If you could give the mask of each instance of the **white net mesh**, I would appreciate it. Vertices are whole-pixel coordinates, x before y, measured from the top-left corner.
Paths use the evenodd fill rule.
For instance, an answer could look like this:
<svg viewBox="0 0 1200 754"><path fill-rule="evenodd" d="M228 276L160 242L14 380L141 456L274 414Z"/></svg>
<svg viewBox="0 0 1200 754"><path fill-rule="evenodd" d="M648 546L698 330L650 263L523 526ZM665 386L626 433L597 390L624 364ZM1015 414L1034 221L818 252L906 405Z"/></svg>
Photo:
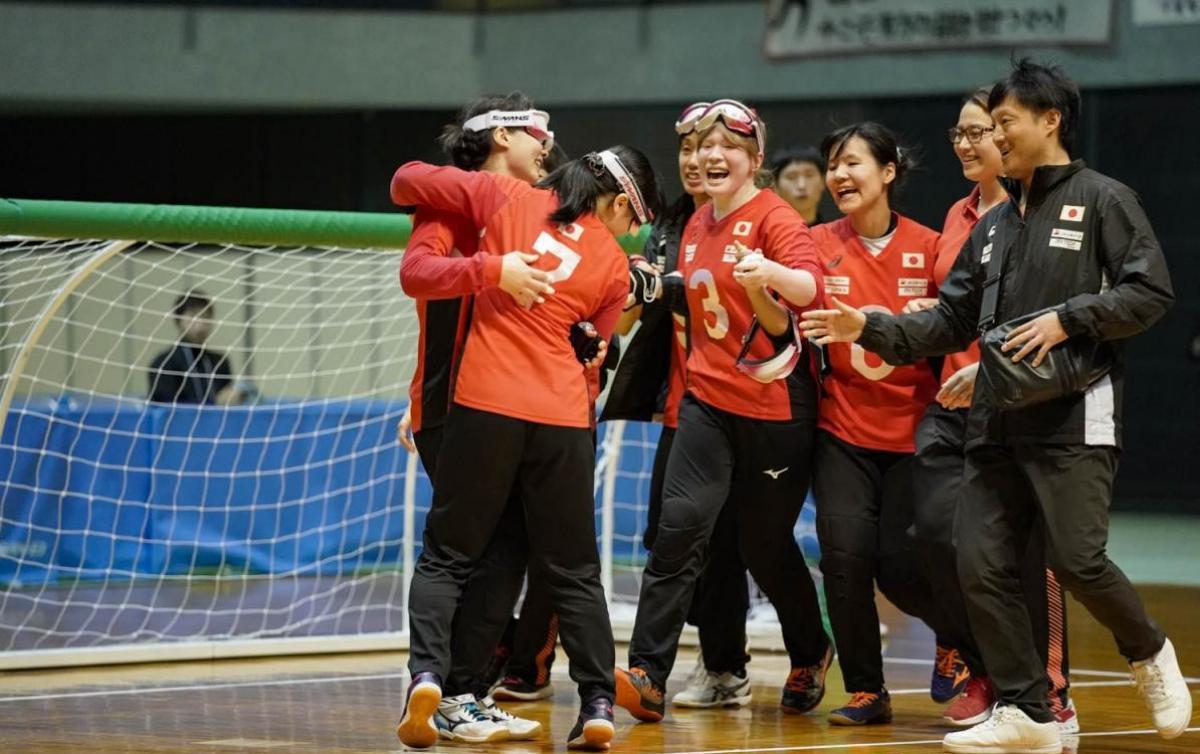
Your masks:
<svg viewBox="0 0 1200 754"><path fill-rule="evenodd" d="M405 455L394 439L416 350L416 319L395 282L400 253L370 250L135 244L104 259L111 242L9 240L0 253L0 382L4 397L0 448L0 652L137 643L387 633L403 630L404 583L402 551ZM180 293L200 289L215 303L214 327L206 348L225 354L248 400L233 407L148 402L151 361L179 340L172 308Z"/></svg>
<svg viewBox="0 0 1200 754"><path fill-rule="evenodd" d="M48 654L42 650L181 646L188 643L245 640L401 636L404 629L405 583L431 497L427 478L394 440L417 350L417 320L396 282L399 251L194 245L10 238L0 242L0 655ZM631 628L645 556L641 543L659 425L628 422L601 426L601 441L617 428L621 438L597 469L597 524L617 633ZM180 294L198 290L214 302L213 328L206 349L225 355L247 401L231 406L149 401L152 361L181 338L172 309ZM814 552L810 504L797 530L808 553ZM755 613L766 625L751 634L774 634L773 614L760 598Z"/></svg>

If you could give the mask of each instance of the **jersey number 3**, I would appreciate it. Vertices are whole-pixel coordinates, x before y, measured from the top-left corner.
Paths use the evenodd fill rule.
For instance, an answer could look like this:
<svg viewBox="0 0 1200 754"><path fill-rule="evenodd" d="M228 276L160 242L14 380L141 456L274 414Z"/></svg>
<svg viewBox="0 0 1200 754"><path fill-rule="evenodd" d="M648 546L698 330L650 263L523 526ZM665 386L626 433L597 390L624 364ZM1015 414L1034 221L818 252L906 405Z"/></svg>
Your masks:
<svg viewBox="0 0 1200 754"><path fill-rule="evenodd" d="M540 255L549 254L559 258L560 264L554 268L547 271L551 282L557 282L565 280L571 276L581 260L581 255L577 252L556 239L548 233L542 232L533 243L533 250Z"/></svg>
<svg viewBox="0 0 1200 754"><path fill-rule="evenodd" d="M714 323L710 324L708 315L702 318L708 336L713 340L720 340L727 334L729 327L729 318L728 311L721 304L717 287L712 272L706 269L697 269L692 275L689 282L689 287L696 290L703 284L705 293L701 303L706 314L713 314Z"/></svg>

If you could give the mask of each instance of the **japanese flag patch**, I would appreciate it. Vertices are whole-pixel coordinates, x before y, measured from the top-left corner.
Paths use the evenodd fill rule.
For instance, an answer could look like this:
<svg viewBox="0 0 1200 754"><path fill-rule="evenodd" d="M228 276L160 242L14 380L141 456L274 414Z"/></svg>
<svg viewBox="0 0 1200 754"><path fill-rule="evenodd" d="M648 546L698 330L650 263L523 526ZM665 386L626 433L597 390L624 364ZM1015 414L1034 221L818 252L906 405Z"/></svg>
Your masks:
<svg viewBox="0 0 1200 754"><path fill-rule="evenodd" d="M908 269L923 269L925 265L925 261L924 254L919 252L904 252L902 255L902 267Z"/></svg>
<svg viewBox="0 0 1200 754"><path fill-rule="evenodd" d="M1085 206L1069 205L1063 205L1060 214L1060 221L1082 222L1086 208Z"/></svg>

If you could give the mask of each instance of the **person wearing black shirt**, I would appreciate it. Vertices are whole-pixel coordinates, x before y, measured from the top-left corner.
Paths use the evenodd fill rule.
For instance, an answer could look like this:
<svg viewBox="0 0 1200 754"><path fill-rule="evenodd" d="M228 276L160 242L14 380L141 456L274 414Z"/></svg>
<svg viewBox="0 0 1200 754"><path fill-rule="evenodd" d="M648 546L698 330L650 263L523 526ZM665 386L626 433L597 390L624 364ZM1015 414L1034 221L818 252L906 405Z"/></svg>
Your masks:
<svg viewBox="0 0 1200 754"><path fill-rule="evenodd" d="M821 215L819 206L825 191L825 175L826 163L824 157L817 148L810 146L785 148L774 155L771 164L771 170L774 180L774 191L794 208L811 228L830 219Z"/></svg>
<svg viewBox="0 0 1200 754"><path fill-rule="evenodd" d="M863 312L835 301L836 309L806 312L802 328L819 343L855 342L896 365L963 349L985 327L1042 312L1010 332L1000 350L1004 357L1037 368L1053 347L1099 343L1112 353L1109 372L1082 391L1063 394L1026 407L1000 408L998 387L1006 374L999 361L982 360L968 417L965 465L955 527L959 575L970 621L999 701L988 722L945 737L944 749L954 752L1060 752L1061 738L1048 705L1048 680L1040 662L1019 580L1020 560L1034 525L1042 526L1049 560L1059 581L1111 634L1128 662L1160 736L1173 739L1187 729L1192 701L1171 643L1147 613L1137 592L1107 554L1108 512L1119 453L1124 371L1123 340L1143 332L1163 316L1175 299L1164 257L1136 193L1069 156L1080 107L1079 89L1056 67L1044 67L1023 59L991 92L989 104L1011 199L990 210L975 226L940 289L936 307L899 316ZM999 275L991 274L989 261L1000 254Z"/></svg>
<svg viewBox="0 0 1200 754"><path fill-rule="evenodd" d="M149 367L149 401L166 403L185 403L207 405L232 405L242 402L244 396L234 383L227 356L206 346L206 342L212 331L213 306L211 300L200 291L192 291L179 296L173 308L173 316L180 335L177 342L154 358Z"/></svg>

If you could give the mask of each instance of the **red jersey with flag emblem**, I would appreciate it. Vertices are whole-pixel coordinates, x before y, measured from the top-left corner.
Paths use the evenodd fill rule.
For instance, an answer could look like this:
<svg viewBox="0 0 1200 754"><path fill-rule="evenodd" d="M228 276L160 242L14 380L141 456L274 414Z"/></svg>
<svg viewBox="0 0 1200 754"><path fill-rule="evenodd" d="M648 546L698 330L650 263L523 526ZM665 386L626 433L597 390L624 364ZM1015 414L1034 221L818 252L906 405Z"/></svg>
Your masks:
<svg viewBox="0 0 1200 754"><path fill-rule="evenodd" d="M594 215L586 215L565 226L546 219L559 205L553 192L526 186L509 191L500 184L514 179L415 162L397 169L391 184L393 202L403 205L413 204L458 213L469 219L480 234L479 253L498 256L517 249L541 255L534 266L549 272L555 293L528 310L518 305L508 294L493 286L476 295L469 335L465 344L455 386L454 402L473 408L538 423L584 428L591 426L591 398L585 369L578 361L569 340L570 327L582 320L591 321L604 339L610 338L628 293L628 262L612 235Z"/></svg>
<svg viewBox="0 0 1200 754"><path fill-rule="evenodd" d="M934 285L939 288L945 279L979 218L978 210L980 191L977 185L969 195L955 203L947 214L937 248L937 256L934 269ZM974 341L965 351L947 355L944 360L941 378L942 383L960 369L979 362L980 356L978 341Z"/></svg>
<svg viewBox="0 0 1200 754"><path fill-rule="evenodd" d="M684 276L688 308L690 350L686 365L686 388L703 402L736 415L765 420L786 420L812 413L811 392L802 390L798 381L811 379L804 359L789 378L763 384L739 372L735 366L744 335L749 331L754 313L744 287L733 278L733 269L737 262L735 241L784 266L809 272L817 282L819 301L821 276L816 249L807 227L796 211L773 192L763 190L747 203L720 220L715 218L712 202L697 210L686 226L681 241L679 268ZM752 346L748 358L764 359L774 355L774 348L765 335L758 335Z"/></svg>
<svg viewBox="0 0 1200 754"><path fill-rule="evenodd" d="M831 373L824 379L818 426L855 446L874 450L914 453L914 432L926 406L935 397L938 384L926 360L907 366L892 366L857 344L837 343L828 346ZM893 237L878 256L871 255L846 217L811 229L819 250L824 276L824 308L833 308L832 297L863 310L897 314L909 300L934 295L933 274L938 236L937 232L899 215Z"/></svg>

